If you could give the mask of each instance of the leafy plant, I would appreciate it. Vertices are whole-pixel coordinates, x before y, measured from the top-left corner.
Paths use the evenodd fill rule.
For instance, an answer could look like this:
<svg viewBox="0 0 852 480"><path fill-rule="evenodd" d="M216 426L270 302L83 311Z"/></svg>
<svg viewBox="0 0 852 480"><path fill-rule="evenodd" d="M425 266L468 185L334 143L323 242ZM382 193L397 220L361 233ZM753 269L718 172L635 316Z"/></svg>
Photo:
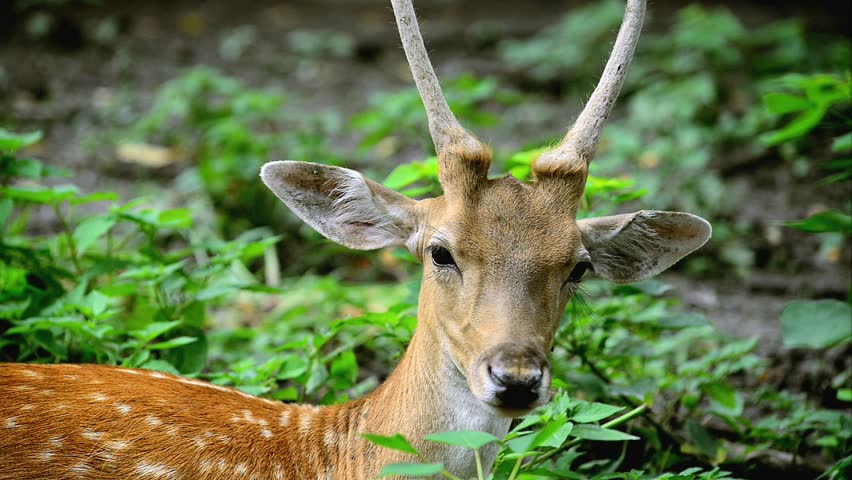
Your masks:
<svg viewBox="0 0 852 480"><path fill-rule="evenodd" d="M73 185L47 185L42 182L57 173L34 159L19 156L18 151L37 142L40 134L19 135L0 130L0 161L2 228L0 232L0 323L3 327L2 355L19 360L55 362L60 361L111 363L192 374L199 373L207 360L207 342L202 328L216 299L243 289L258 289L255 279L244 270L243 262L262 256L278 239L262 238L263 232L250 232L232 241L193 237L191 216L185 209L155 210L145 207L143 199L121 204L113 192L80 193ZM61 232L53 235L35 236L27 233L29 214L34 208L51 209ZM81 216L77 212L78 206L109 202L106 212Z"/></svg>

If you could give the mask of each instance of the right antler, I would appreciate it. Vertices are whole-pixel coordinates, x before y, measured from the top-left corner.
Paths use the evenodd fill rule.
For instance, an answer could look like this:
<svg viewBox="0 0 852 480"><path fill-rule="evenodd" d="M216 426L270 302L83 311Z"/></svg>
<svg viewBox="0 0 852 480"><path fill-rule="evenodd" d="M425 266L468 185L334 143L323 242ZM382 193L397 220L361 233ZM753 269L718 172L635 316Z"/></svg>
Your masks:
<svg viewBox="0 0 852 480"><path fill-rule="evenodd" d="M475 140L473 136L463 128L451 111L443 94L438 80L430 61L421 34L411 0L392 0L392 5L405 53L418 90L427 112L430 133L439 156L453 142Z"/></svg>
<svg viewBox="0 0 852 480"><path fill-rule="evenodd" d="M598 84L585 107L560 144L540 157L533 168L540 173L561 170L568 172L576 171L585 172L594 155L602 128L617 98L624 81L637 44L642 27L646 0L628 0L623 21L616 40L602 76Z"/></svg>

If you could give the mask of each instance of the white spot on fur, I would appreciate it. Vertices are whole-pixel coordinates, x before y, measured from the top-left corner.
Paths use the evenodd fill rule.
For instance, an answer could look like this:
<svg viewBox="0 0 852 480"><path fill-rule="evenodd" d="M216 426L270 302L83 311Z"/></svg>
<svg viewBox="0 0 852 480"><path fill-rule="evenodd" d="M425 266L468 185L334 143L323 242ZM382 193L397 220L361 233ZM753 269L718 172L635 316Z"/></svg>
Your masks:
<svg viewBox="0 0 852 480"><path fill-rule="evenodd" d="M53 451L49 450L45 450L38 454L37 457L40 461L45 462L47 462L51 460L54 455Z"/></svg>
<svg viewBox="0 0 852 480"><path fill-rule="evenodd" d="M169 425L166 429L168 435L175 437L178 435L178 430L177 426Z"/></svg>
<svg viewBox="0 0 852 480"><path fill-rule="evenodd" d="M279 416L278 421L278 422L280 426L285 427L289 424L291 415L291 411L289 410L284 410L284 412L283 410Z"/></svg>
<svg viewBox="0 0 852 480"><path fill-rule="evenodd" d="M20 410L25 411L29 411L34 409L34 406L29 404L27 404L20 407Z"/></svg>
<svg viewBox="0 0 852 480"><path fill-rule="evenodd" d="M137 463L135 470L140 476L152 478L167 479L174 479L178 478L178 471L165 465L152 463L143 460Z"/></svg>
<svg viewBox="0 0 852 480"><path fill-rule="evenodd" d="M299 427L302 434L306 434L310 432L313 416L311 412L306 411L301 414L299 423L300 423Z"/></svg>
<svg viewBox="0 0 852 480"><path fill-rule="evenodd" d="M32 370L26 369L22 369L21 371L24 375L35 378L41 377L41 374Z"/></svg>
<svg viewBox="0 0 852 480"><path fill-rule="evenodd" d="M338 442L338 436L336 431L330 429L325 431L324 436L324 442L327 447L332 448L336 447Z"/></svg>
<svg viewBox="0 0 852 480"><path fill-rule="evenodd" d="M285 476L281 466L276 464L275 469L273 475L274 476L274 480L284 480Z"/></svg>
<svg viewBox="0 0 852 480"><path fill-rule="evenodd" d="M247 475L248 470L248 466L244 463L239 463L234 467L234 471L236 475L243 476Z"/></svg>
<svg viewBox="0 0 852 480"><path fill-rule="evenodd" d="M105 443L106 447L116 451L120 451L125 449L130 446L130 442L122 440L121 441L117 440L113 440Z"/></svg>
<svg viewBox="0 0 852 480"><path fill-rule="evenodd" d="M206 441L202 438L198 436L193 436L192 441L196 446L198 449L202 449L207 445Z"/></svg>
<svg viewBox="0 0 852 480"><path fill-rule="evenodd" d="M28 385L19 385L12 387L13 390L20 391L31 391L36 389L32 386Z"/></svg>
<svg viewBox="0 0 852 480"><path fill-rule="evenodd" d="M271 439L273 435L271 431L269 429L265 428L261 430L261 434L264 438L269 439Z"/></svg>
<svg viewBox="0 0 852 480"><path fill-rule="evenodd" d="M54 392L51 390L43 390L42 392L41 390L41 395L45 396L49 396L53 395Z"/></svg>
<svg viewBox="0 0 852 480"><path fill-rule="evenodd" d="M211 470L213 465L211 460L206 458L201 461L200 468L201 474L205 474Z"/></svg>
<svg viewBox="0 0 852 480"><path fill-rule="evenodd" d="M20 426L17 422L17 417L8 417L4 422L4 426L7 428L11 429L15 428L19 428Z"/></svg>
<svg viewBox="0 0 852 480"><path fill-rule="evenodd" d="M63 442L63 437L56 436L52 437L47 441L55 448L59 448L62 446Z"/></svg>
<svg viewBox="0 0 852 480"><path fill-rule="evenodd" d="M125 403L117 402L114 405L117 410L123 415L127 414L131 411L131 407Z"/></svg>
<svg viewBox="0 0 852 480"><path fill-rule="evenodd" d="M84 429L84 430L81 435L85 438L92 441L96 441L100 439L104 433L100 432L96 432L89 429Z"/></svg>
<svg viewBox="0 0 852 480"><path fill-rule="evenodd" d="M158 426L162 424L162 420L156 417L152 416L148 415L150 416L146 416L144 420L146 424L150 425L150 426L154 427Z"/></svg>
<svg viewBox="0 0 852 480"><path fill-rule="evenodd" d="M90 466L85 463L81 462L74 465L69 468L70 472L78 478L91 478L94 472L91 466Z"/></svg>
<svg viewBox="0 0 852 480"><path fill-rule="evenodd" d="M99 393L95 393L90 395L90 398L95 401L101 402L106 401L108 397L106 395Z"/></svg>
<svg viewBox="0 0 852 480"><path fill-rule="evenodd" d="M73 380L75 381L79 379L79 377L80 376L67 374L63 376L68 380Z"/></svg>

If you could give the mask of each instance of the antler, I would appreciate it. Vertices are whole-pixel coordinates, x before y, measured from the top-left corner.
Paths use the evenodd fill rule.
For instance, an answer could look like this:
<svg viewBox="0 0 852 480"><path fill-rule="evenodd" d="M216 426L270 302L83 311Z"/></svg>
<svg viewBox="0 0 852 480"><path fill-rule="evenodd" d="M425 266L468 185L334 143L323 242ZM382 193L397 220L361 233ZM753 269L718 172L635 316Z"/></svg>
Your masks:
<svg viewBox="0 0 852 480"><path fill-rule="evenodd" d="M443 94L438 80L430 61L421 34L411 0L392 0L392 5L405 53L418 90L427 112L430 133L436 148L436 152L440 155L446 147L455 141L476 140L473 136L464 129L451 111Z"/></svg>
<svg viewBox="0 0 852 480"><path fill-rule="evenodd" d="M577 169L585 172L594 155L602 128L617 98L627 73L642 27L646 0L628 0L623 21L605 69L599 82L585 107L560 144L540 157L535 166L536 172L545 172L559 170L573 171Z"/></svg>

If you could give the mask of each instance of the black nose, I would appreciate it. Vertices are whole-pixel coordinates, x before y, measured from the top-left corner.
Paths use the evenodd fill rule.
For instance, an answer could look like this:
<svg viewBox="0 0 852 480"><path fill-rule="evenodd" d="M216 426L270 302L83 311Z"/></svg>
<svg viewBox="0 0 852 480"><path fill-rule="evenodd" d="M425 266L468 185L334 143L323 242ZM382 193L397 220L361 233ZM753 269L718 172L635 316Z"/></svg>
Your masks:
<svg viewBox="0 0 852 480"><path fill-rule="evenodd" d="M495 395L504 407L518 409L528 408L540 397L538 392L542 379L542 369L537 367L509 370L499 365L491 365L489 369L489 373L497 389Z"/></svg>

